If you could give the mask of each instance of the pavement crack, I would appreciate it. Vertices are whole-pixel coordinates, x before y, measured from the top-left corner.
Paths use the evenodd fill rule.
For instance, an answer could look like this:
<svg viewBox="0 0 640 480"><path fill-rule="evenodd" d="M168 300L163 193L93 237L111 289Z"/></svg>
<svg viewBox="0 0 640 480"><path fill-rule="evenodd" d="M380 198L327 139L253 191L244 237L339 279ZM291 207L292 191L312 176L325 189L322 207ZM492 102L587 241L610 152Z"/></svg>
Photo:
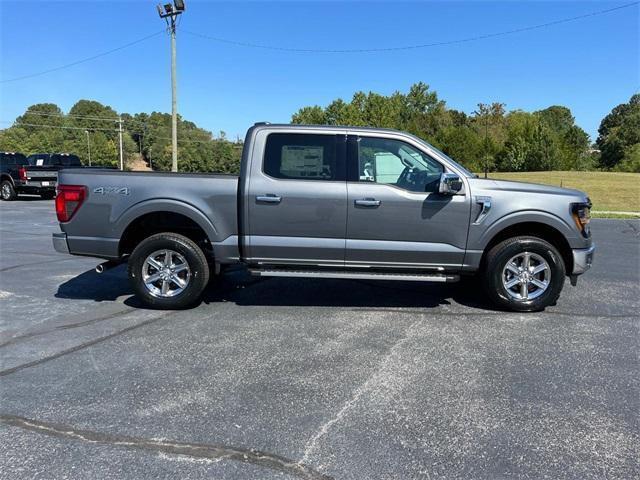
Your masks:
<svg viewBox="0 0 640 480"><path fill-rule="evenodd" d="M320 426L315 434L307 443L302 457L300 461L301 464L308 463L310 456L317 447L320 440L328 433L332 426L340 421L365 393L374 388L381 376L384 376L384 369L386 365L395 354L396 350L402 346L411 337L411 333L423 320L423 318L412 323L405 331L405 335L392 346L384 357L379 363L375 371L370 375L366 381L355 390L352 396L333 417Z"/></svg>
<svg viewBox="0 0 640 480"><path fill-rule="evenodd" d="M76 352L105 341L150 324L176 313L174 312L170 313L146 320L135 325L130 326L112 333L67 349L31 362L26 363L0 371L0 377L8 375L24 369L33 367L58 358L68 354Z"/></svg>
<svg viewBox="0 0 640 480"><path fill-rule="evenodd" d="M102 321L109 320L136 310L136 308L131 307L126 309L125 309L92 319L73 323L59 325L48 329L37 330L19 335L17 335L1 343L0 344L0 349L25 340L31 338L48 334L63 330L78 328L93 324Z"/></svg>
<svg viewBox="0 0 640 480"><path fill-rule="evenodd" d="M635 226L633 222L629 220L625 220L625 222L631 229L633 234L640 237L640 230L639 228Z"/></svg>
<svg viewBox="0 0 640 480"><path fill-rule="evenodd" d="M452 312L434 311L430 309L424 309L418 310L414 309L392 308L354 308L349 310L353 312L376 313L380 313L384 312L391 313L397 313L411 315L419 315L432 314L441 317L493 317L500 318L507 314L521 315L521 313L515 312L493 311ZM584 313L555 311L550 310L541 312L533 312L525 313L525 315L534 315L563 316L591 318L602 318L606 319L621 318L636 318L638 314L632 313L608 314L603 313L601 314L596 313L592 314Z"/></svg>
<svg viewBox="0 0 640 480"><path fill-rule="evenodd" d="M229 460L256 465L288 474L306 480L331 480L332 477L322 474L301 463L293 461L279 455L257 450L223 445L191 443L165 440L147 439L80 429L71 426L40 421L14 415L0 414L0 422L6 425L57 438L72 440L99 445L118 447L189 457L194 459Z"/></svg>
<svg viewBox="0 0 640 480"><path fill-rule="evenodd" d="M16 269L29 266L46 264L62 262L76 260L75 258L71 257L67 258L60 258L53 260L42 261L38 262L34 262L16 265L0 269L0 273L1 273Z"/></svg>

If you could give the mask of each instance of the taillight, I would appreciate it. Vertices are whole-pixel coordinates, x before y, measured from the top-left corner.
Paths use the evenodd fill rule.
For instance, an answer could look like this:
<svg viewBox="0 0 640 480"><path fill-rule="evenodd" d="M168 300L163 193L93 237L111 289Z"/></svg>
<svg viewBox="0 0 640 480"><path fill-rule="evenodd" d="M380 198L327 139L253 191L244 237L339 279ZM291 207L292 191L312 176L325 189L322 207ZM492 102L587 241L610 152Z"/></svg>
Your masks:
<svg viewBox="0 0 640 480"><path fill-rule="evenodd" d="M19 170L19 177L21 181L27 181L27 169L24 167L20 167Z"/></svg>
<svg viewBox="0 0 640 480"><path fill-rule="evenodd" d="M86 195L86 186L68 185L59 185L55 202L57 218L61 222L68 222L79 208L85 199Z"/></svg>

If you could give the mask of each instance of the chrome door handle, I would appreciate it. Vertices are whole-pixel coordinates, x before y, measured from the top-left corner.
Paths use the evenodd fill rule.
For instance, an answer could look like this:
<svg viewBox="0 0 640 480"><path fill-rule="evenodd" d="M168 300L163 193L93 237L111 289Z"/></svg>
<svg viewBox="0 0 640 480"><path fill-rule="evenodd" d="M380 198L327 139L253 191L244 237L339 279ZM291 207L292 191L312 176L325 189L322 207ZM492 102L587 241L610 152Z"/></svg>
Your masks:
<svg viewBox="0 0 640 480"><path fill-rule="evenodd" d="M259 202L268 203L272 203L276 204L281 202L282 198L281 196L278 196L274 194L266 194L264 195L260 195L256 196L256 201Z"/></svg>
<svg viewBox="0 0 640 480"><path fill-rule="evenodd" d="M364 199L355 200L355 202L354 202L356 206L369 207L377 207L381 205L381 201L371 198L366 198Z"/></svg>

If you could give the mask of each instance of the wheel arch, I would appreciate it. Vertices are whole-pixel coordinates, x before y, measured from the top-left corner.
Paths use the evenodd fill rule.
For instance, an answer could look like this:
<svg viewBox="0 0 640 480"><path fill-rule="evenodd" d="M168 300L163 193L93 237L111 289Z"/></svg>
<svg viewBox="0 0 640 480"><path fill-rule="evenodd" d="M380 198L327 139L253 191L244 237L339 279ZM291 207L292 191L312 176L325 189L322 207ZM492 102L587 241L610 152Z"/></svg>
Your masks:
<svg viewBox="0 0 640 480"><path fill-rule="evenodd" d="M140 241L154 234L164 232L171 232L184 235L203 247L209 254L213 254L212 242L217 240L218 233L211 221L198 209L186 203L171 200L165 201L152 200L132 207L123 214L117 222L117 233L119 240L118 252L120 256L129 254Z"/></svg>
<svg viewBox="0 0 640 480"><path fill-rule="evenodd" d="M503 225L502 228L495 231L488 237L485 245L480 263L481 268L485 268L487 254L497 244L505 240L519 236L530 236L540 238L546 241L555 247L562 257L567 272L573 271L573 256L571 247L565 235L554 225L538 220L527 220Z"/></svg>
<svg viewBox="0 0 640 480"><path fill-rule="evenodd" d="M13 179L10 174L5 173L1 173L3 174L0 174L0 183L3 181L8 180L11 184L15 186L15 183Z"/></svg>

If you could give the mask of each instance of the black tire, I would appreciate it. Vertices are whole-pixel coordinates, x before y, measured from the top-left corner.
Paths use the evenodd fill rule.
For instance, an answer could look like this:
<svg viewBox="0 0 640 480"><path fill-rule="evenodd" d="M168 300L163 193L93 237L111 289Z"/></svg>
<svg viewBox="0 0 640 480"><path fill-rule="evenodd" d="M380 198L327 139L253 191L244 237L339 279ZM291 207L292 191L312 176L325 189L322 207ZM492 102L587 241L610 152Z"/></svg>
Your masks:
<svg viewBox="0 0 640 480"><path fill-rule="evenodd" d="M0 185L0 197L4 201L11 201L16 199L17 195L14 188L12 183L8 180L3 180Z"/></svg>
<svg viewBox="0 0 640 480"><path fill-rule="evenodd" d="M55 196L55 192L45 192L40 194L40 197L45 200L50 200L54 198Z"/></svg>
<svg viewBox="0 0 640 480"><path fill-rule="evenodd" d="M482 273L483 286L490 299L497 305L507 310L522 312L540 311L551 305L555 304L563 288L566 273L563 259L556 248L545 240L530 236L520 236L505 240L492 248L487 254ZM534 299L515 299L507 290L503 281L503 272L510 260L515 256L525 252L536 254L545 260L549 267L548 273L544 273L548 282L546 289ZM534 284L531 288L537 288Z"/></svg>
<svg viewBox="0 0 640 480"><path fill-rule="evenodd" d="M128 275L137 296L149 307L159 309L182 309L192 306L198 302L204 289L209 281L209 269L206 257L200 248L191 240L185 236L170 232L166 232L151 236L144 240L135 248L128 261ZM143 269L146 259L154 252L167 249L182 256L188 265L190 272L189 280L184 290L172 297L165 297L154 295L146 285L143 279Z"/></svg>

